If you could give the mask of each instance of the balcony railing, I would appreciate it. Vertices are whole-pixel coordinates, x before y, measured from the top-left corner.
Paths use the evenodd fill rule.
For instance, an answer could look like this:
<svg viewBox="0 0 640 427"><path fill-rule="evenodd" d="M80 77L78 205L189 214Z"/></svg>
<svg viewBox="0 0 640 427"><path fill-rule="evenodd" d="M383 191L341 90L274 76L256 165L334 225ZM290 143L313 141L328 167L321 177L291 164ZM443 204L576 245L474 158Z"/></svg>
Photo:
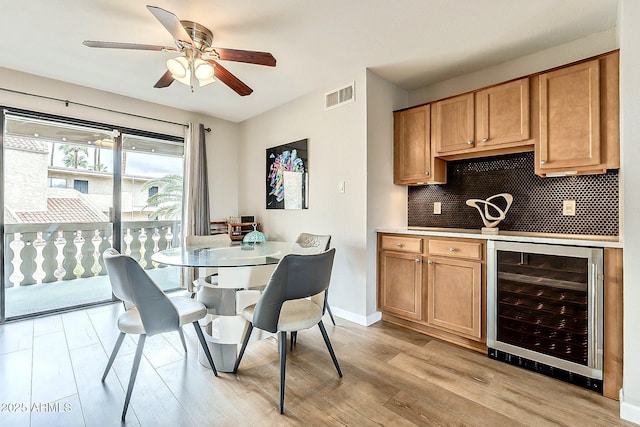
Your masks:
<svg viewBox="0 0 640 427"><path fill-rule="evenodd" d="M63 223L59 224L5 224L5 272L4 283L6 287L13 287L46 283L106 275L102 254L108 248L112 246L112 223ZM139 221L122 223L123 238L122 243L122 252L133 257L147 270L162 267L150 260L152 254L178 245L180 241L181 223L177 221Z"/></svg>

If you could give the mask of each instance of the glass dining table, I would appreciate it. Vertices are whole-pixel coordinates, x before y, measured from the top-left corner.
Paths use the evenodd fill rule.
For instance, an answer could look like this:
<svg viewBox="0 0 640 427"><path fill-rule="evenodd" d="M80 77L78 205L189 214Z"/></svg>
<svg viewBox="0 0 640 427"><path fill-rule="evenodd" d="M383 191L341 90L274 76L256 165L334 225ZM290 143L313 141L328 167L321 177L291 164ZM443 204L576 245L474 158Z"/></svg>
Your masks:
<svg viewBox="0 0 640 427"><path fill-rule="evenodd" d="M151 256L152 261L168 265L187 267L207 267L211 268L228 267L245 267L269 265L277 264L282 257L291 252L292 244L288 242L267 241L260 243L243 243L239 245L219 247L190 246L173 248L157 252Z"/></svg>
<svg viewBox="0 0 640 427"><path fill-rule="evenodd" d="M311 248L302 248L289 242L268 241L260 243L253 243L220 247L191 246L166 249L152 255L152 261L167 265L197 268L217 268L217 274L214 280L208 281L202 278L197 279L197 299L207 307L208 316L200 322L212 356L218 370L224 372L232 372L247 323L241 313L244 308L257 302L261 294L261 290L267 283L271 274L280 260L286 255L293 252L300 254L312 253L317 249ZM264 339L273 335L269 333L254 331L250 340ZM203 366L209 367L203 351L199 347L199 360Z"/></svg>

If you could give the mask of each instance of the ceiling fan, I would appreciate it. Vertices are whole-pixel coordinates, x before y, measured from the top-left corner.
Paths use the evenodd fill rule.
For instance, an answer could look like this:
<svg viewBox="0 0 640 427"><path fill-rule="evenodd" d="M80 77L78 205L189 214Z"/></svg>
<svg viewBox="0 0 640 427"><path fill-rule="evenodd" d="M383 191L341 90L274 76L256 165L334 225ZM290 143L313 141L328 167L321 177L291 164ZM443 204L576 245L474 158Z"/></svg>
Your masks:
<svg viewBox="0 0 640 427"><path fill-rule="evenodd" d="M202 25L192 21L179 20L177 16L170 12L161 8L147 5L147 8L169 32L174 38L176 47L155 45L97 41L87 40L82 43L89 47L140 50L145 50L180 53L181 55L167 61L168 71L155 83L154 88L161 88L168 87L175 80L190 86L192 91L195 80L202 86L212 83L217 78L241 96L250 95L254 91L220 64L218 60L241 62L274 67L277 61L270 53L262 52L212 47L213 35L211 31Z"/></svg>

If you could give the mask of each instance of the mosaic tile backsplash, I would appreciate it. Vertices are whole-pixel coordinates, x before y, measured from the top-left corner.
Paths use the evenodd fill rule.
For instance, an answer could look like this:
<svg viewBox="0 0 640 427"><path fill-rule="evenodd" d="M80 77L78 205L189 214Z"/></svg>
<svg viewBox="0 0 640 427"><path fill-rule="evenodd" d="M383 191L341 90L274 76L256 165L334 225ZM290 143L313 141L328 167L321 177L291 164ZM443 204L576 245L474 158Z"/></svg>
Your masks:
<svg viewBox="0 0 640 427"><path fill-rule="evenodd" d="M542 178L534 174L534 152L447 162L447 184L408 188L408 226L478 229L484 226L478 210L465 204L467 199L484 199L499 193L510 193L515 197L505 219L498 226L501 230L531 232L615 236L619 235L619 183L617 170L610 170L606 174L563 177ZM576 216L562 216L563 200L576 200ZM433 202L441 202L442 215L433 214Z"/></svg>

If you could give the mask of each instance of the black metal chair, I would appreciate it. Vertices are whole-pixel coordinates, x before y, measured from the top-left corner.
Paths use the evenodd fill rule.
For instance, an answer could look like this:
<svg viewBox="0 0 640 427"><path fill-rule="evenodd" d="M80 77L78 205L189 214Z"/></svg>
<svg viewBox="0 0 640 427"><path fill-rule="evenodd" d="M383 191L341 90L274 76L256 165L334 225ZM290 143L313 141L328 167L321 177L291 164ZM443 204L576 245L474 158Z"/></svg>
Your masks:
<svg viewBox="0 0 640 427"><path fill-rule="evenodd" d="M280 413L284 413L284 402L287 332L291 332L310 328L317 325L321 332L338 374L342 378L342 373L322 320L323 309L322 304L307 298L321 293L329 287L335 249L318 254L304 255L291 254L287 255L279 262L258 302L244 309L243 315L249 322L234 369L236 373L254 327L273 333L278 333L278 338L280 358Z"/></svg>

